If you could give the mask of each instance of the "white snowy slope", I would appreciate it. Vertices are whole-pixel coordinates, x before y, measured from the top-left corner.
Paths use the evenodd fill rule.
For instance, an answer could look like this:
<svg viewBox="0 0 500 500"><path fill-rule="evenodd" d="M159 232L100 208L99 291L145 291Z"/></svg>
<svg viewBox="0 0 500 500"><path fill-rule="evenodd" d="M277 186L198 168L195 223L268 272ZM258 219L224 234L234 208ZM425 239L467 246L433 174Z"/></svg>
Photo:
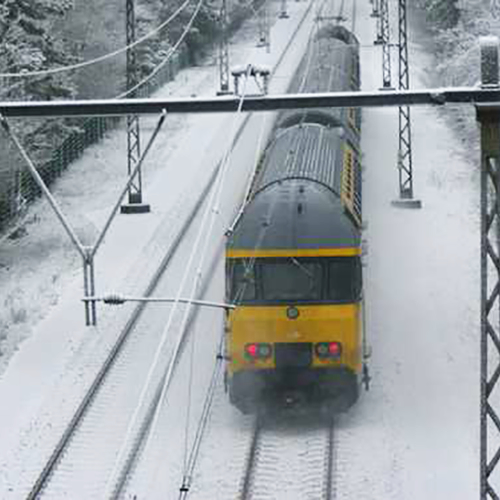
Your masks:
<svg viewBox="0 0 500 500"><path fill-rule="evenodd" d="M424 205L419 211L394 208L390 203L397 195L397 109L368 109L363 112L362 144L364 173L363 208L368 246L365 273L368 333L373 352L371 361L372 387L352 410L341 417L336 430L335 490L337 499L466 499L478 497L479 248L478 167L466 161L464 149L448 127L440 109L412 109L415 193ZM14 276L16 250L34 254L45 265L34 267L31 280L0 286L3 293L15 291L11 303L28 299L46 306L52 302L58 303L12 359L0 382L0 498L22 498L15 486L30 472L23 464L51 440L50 427L68 413L68 401L80 395L113 339L124 314L100 309L98 328L83 328L81 271L70 247L42 201L34 209L27 237L0 248L0 260ZM173 235L205 176L200 159L213 161L215 144L223 144L224 118L184 116L168 121L166 131L153 150L146 171L146 198L153 208L151 215L119 217L97 260L98 292L114 287L134 294ZM196 324L195 377L190 387L191 357L184 358L168 399L176 404L167 405L146 451L149 457L134 475L127 492L142 498L164 498L176 493L183 466L188 391L191 386L191 415L187 443L190 447L212 363L200 362L206 349L211 358L220 330L220 313L204 310ZM193 479L192 499L237 498L252 422L230 406L219 383L207 435ZM56 194L91 243L121 183L112 179L124 170L125 137L114 133L84 156L56 187ZM357 0L356 34L360 40L363 89L372 90L381 86L381 49L371 47L376 32L369 2ZM196 68L183 73L161 92L180 94L213 93L216 81L214 68ZM423 76L433 65L414 39L411 44L412 87L422 86ZM290 22L281 21L273 27L272 43L277 43L291 34L305 5L292 1ZM223 269L220 265L207 296L219 299L223 288ZM283 474L283 498L288 498L290 474ZM144 120L145 136L152 130L154 119ZM84 178L89 187L86 197L80 193ZM290 68L278 73L276 80L291 74ZM248 61L238 50L239 63ZM352 0L347 3L346 12L351 13ZM8 323L17 329L12 314Z"/></svg>

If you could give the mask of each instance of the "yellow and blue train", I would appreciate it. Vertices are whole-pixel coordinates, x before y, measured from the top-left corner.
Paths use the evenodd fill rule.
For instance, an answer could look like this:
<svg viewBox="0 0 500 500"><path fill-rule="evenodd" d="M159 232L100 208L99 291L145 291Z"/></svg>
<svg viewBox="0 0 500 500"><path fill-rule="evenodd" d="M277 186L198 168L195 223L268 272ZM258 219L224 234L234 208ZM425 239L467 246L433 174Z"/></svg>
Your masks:
<svg viewBox="0 0 500 500"><path fill-rule="evenodd" d="M263 155L244 210L228 238L226 249L226 300L238 306L227 315L226 334L226 380L231 402L243 412L251 412L264 400L282 401L287 404L321 402L334 409L347 409L357 400L363 364L361 229L360 109L319 108L284 112L279 114L272 138ZM360 90L359 43L353 34L341 26L328 25L321 28L313 39L297 70L290 88L290 93Z"/></svg>

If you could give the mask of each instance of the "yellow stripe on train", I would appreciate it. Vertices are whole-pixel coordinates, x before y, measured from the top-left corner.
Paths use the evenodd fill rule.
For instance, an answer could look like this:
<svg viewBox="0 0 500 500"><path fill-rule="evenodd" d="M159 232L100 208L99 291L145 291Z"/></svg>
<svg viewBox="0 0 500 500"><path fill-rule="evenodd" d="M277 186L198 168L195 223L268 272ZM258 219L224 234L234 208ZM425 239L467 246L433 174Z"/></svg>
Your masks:
<svg viewBox="0 0 500 500"><path fill-rule="evenodd" d="M348 247L344 248L328 248L306 249L226 249L226 258L254 258L277 257L325 257L348 256L354 256L361 255L361 251L360 247Z"/></svg>

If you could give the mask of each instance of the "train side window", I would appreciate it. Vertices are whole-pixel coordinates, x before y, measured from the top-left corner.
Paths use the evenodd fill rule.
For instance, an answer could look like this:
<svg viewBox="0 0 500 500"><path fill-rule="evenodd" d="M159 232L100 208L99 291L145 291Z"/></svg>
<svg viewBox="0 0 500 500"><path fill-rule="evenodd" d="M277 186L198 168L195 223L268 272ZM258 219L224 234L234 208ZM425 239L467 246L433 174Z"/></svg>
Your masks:
<svg viewBox="0 0 500 500"><path fill-rule="evenodd" d="M237 303L242 302L256 300L256 288L255 265L255 261L249 259L235 262L232 268L231 276L232 288L232 301Z"/></svg>
<svg viewBox="0 0 500 500"><path fill-rule="evenodd" d="M357 257L339 257L330 259L328 267L329 282L328 285L328 295L329 299L338 302L354 302L359 300L361 292L361 270L360 259Z"/></svg>

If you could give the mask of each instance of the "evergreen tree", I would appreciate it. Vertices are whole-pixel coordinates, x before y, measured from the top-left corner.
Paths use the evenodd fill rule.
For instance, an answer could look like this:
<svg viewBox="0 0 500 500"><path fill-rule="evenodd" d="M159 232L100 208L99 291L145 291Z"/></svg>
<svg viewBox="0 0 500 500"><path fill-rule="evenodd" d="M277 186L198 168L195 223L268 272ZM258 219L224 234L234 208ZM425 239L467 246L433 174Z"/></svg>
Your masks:
<svg viewBox="0 0 500 500"><path fill-rule="evenodd" d="M458 7L458 0L425 0L425 6L428 20L439 28L443 29L447 29L455 27L460 17L460 11Z"/></svg>
<svg viewBox="0 0 500 500"><path fill-rule="evenodd" d="M57 39L51 33L52 24L72 6L71 0L0 0L0 72L17 73L34 71L52 68L74 62L74 58L65 51L64 40ZM2 99L19 99L34 100L72 97L74 91L70 75L65 72L53 75L15 78L4 80L0 93Z"/></svg>

